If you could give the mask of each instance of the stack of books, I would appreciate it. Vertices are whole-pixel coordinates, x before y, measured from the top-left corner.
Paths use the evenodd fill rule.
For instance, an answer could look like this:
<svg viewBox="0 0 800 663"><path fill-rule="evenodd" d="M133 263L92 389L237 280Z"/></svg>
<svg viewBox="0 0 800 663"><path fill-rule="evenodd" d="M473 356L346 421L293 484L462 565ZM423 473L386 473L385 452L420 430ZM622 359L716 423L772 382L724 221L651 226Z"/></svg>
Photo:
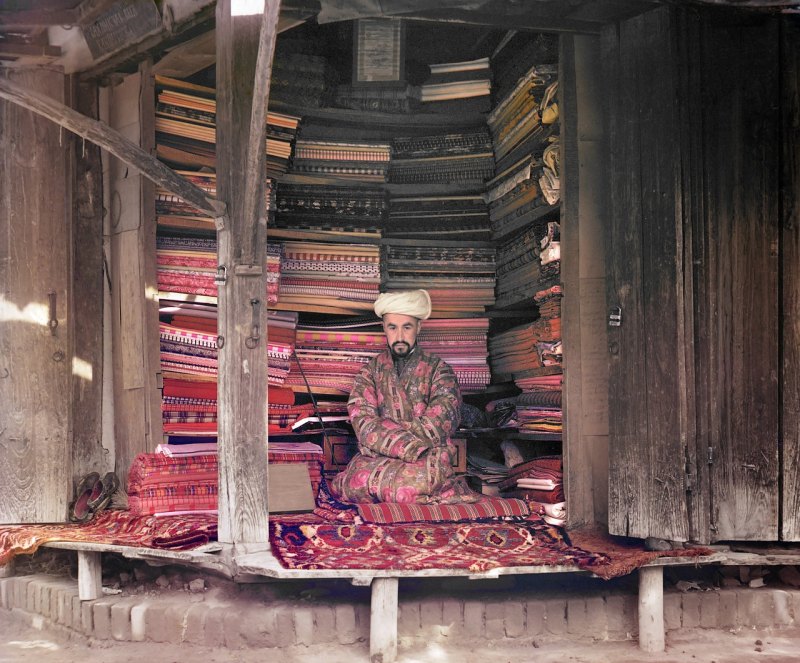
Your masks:
<svg viewBox="0 0 800 663"><path fill-rule="evenodd" d="M422 111L448 113L489 112L491 88L491 75L489 57L468 61L434 64L430 65L431 75L420 87L419 93L422 104Z"/></svg>

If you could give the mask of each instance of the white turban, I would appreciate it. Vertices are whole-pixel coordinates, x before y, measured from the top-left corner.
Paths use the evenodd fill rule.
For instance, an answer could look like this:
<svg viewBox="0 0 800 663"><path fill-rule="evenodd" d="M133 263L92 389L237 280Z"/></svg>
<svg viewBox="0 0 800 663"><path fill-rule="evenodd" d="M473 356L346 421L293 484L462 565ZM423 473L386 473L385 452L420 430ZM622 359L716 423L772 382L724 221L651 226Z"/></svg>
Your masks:
<svg viewBox="0 0 800 663"><path fill-rule="evenodd" d="M374 303L374 311L378 317L382 317L386 314L399 314L411 316L422 320L427 319L431 313L431 300L427 291L423 289L405 291L381 293Z"/></svg>

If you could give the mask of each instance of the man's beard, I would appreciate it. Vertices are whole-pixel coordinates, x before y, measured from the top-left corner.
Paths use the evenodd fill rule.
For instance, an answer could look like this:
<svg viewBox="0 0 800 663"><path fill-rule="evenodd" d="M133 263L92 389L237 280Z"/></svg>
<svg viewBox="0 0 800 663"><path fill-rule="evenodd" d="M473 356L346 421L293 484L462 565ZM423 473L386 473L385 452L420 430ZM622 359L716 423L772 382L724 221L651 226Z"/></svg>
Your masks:
<svg viewBox="0 0 800 663"><path fill-rule="evenodd" d="M413 346L409 346L409 344L405 342L397 342L393 344L389 348L393 358L404 358L409 356L416 346L416 344Z"/></svg>

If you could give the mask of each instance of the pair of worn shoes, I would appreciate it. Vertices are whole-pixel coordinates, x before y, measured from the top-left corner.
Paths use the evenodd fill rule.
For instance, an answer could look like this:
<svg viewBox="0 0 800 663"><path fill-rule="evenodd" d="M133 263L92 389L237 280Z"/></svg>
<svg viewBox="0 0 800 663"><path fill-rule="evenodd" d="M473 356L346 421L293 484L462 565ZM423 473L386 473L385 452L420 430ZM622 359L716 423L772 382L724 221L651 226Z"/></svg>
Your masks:
<svg viewBox="0 0 800 663"><path fill-rule="evenodd" d="M97 472L91 472L81 479L76 489L75 498L69 507L69 517L72 522L85 522L91 519L95 512L105 509L111 501L112 496L119 486L118 476L113 472L108 472L101 478Z"/></svg>

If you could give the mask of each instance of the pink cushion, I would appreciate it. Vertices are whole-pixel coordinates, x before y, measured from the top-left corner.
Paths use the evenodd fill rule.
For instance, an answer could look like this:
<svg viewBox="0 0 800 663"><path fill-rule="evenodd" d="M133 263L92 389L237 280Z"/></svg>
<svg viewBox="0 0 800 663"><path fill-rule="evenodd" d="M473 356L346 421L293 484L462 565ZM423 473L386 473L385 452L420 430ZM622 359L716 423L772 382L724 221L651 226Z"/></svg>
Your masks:
<svg viewBox="0 0 800 663"><path fill-rule="evenodd" d="M384 524L406 522L448 522L471 521L488 518L524 517L530 514L530 510L525 501L520 499L488 498L474 503L442 504L387 503L357 504L358 510L364 522Z"/></svg>

